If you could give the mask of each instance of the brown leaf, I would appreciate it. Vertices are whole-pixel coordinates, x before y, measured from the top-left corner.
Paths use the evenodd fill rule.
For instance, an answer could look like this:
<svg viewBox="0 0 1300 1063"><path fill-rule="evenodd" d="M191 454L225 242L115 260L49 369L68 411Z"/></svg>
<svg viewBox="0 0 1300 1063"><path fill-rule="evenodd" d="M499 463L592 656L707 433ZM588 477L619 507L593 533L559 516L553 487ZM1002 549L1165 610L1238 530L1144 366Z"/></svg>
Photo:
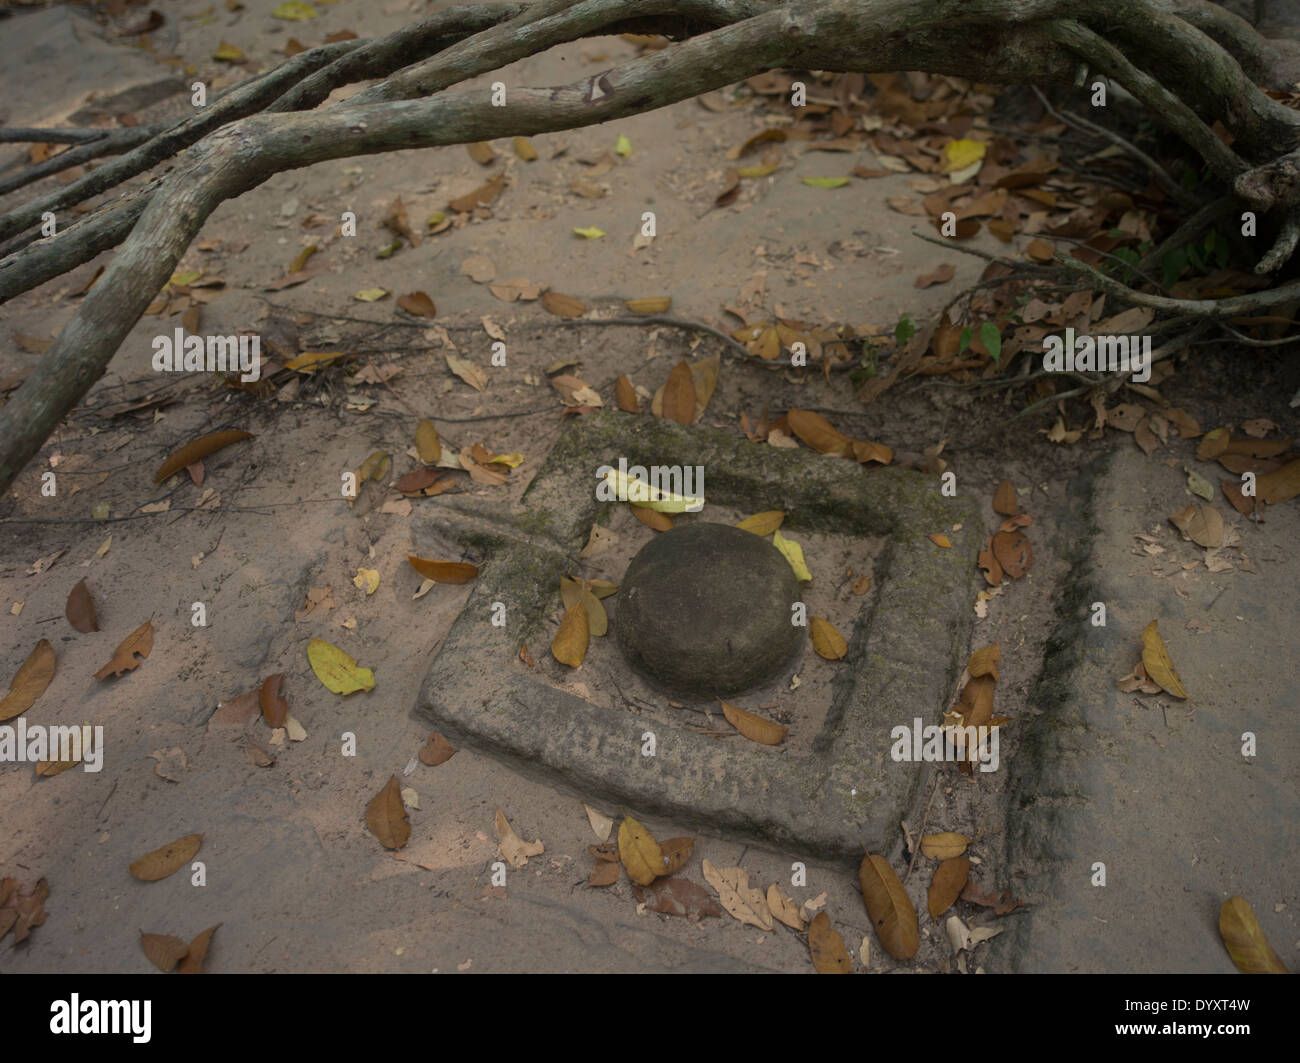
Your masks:
<svg viewBox="0 0 1300 1063"><path fill-rule="evenodd" d="M1231 958L1240 971L1249 974L1287 974L1287 969L1267 940L1250 904L1238 895L1226 900L1221 908L1219 924L1221 937Z"/></svg>
<svg viewBox="0 0 1300 1063"><path fill-rule="evenodd" d="M111 660L95 674L94 678L102 680L111 674L119 678L124 672L136 669L144 658L149 657L153 644L153 631L151 621L146 621L144 625L134 631L117 647ZM141 660L135 659L138 653Z"/></svg>
<svg viewBox="0 0 1300 1063"><path fill-rule="evenodd" d="M692 922L696 922L705 917L721 917L723 911L704 888L684 878L662 878L647 885L634 884L633 892L638 902L645 905L647 910L686 918ZM617 873L619 864L606 865L613 867Z"/></svg>
<svg viewBox="0 0 1300 1063"><path fill-rule="evenodd" d="M843 457L853 457L853 440L836 430L820 415L814 412L796 409L791 409L787 415L787 421L793 433L814 449L824 454L832 454Z"/></svg>
<svg viewBox="0 0 1300 1063"><path fill-rule="evenodd" d="M986 540L978 556L977 564L984 574L986 580L990 586L996 586L1001 583L1004 573L992 549L993 537L989 536Z"/></svg>
<svg viewBox="0 0 1300 1063"><path fill-rule="evenodd" d="M943 533L928 533L928 538L936 545L943 548L951 548L952 544L948 536Z"/></svg>
<svg viewBox="0 0 1300 1063"><path fill-rule="evenodd" d="M951 907L958 897L968 881L970 865L970 859L963 856L944 859L936 869L929 888L927 902L931 918L936 919Z"/></svg>
<svg viewBox="0 0 1300 1063"><path fill-rule="evenodd" d="M395 304L403 310L415 316L433 318L436 314L436 308L432 299L424 291L416 291L399 296Z"/></svg>
<svg viewBox="0 0 1300 1063"><path fill-rule="evenodd" d="M1244 515L1249 516L1255 512L1258 495L1258 479L1256 480L1257 494L1251 498L1244 495L1240 482L1228 480L1221 481L1221 487L1224 495L1235 509ZM1300 467L1300 462L1295 463Z"/></svg>
<svg viewBox="0 0 1300 1063"><path fill-rule="evenodd" d="M915 955L919 947L919 936L916 911L893 869L883 857L868 853L864 858L859 868L859 881L865 906L882 945L895 959L908 960Z"/></svg>
<svg viewBox="0 0 1300 1063"><path fill-rule="evenodd" d="M664 868L661 875L672 875L681 869L689 859L693 850L694 842L694 837L677 837L660 843L660 848L664 863Z"/></svg>
<svg viewBox="0 0 1300 1063"><path fill-rule="evenodd" d="M808 942L813 964L819 974L851 974L851 961L840 934L832 929L828 914L823 910L813 918L808 931Z"/></svg>
<svg viewBox="0 0 1300 1063"><path fill-rule="evenodd" d="M496 176L486 184L465 195L450 201L448 205L451 210L460 213L467 213L472 211L477 207L487 207L495 200L504 187L505 177L504 173Z"/></svg>
<svg viewBox="0 0 1300 1063"><path fill-rule="evenodd" d="M365 816L367 827L386 849L399 849L405 846L410 834L409 820L402 800L400 784L396 775L392 775L387 783L371 800L367 806Z"/></svg>
<svg viewBox="0 0 1300 1063"><path fill-rule="evenodd" d="M1014 579L1022 577L1032 561L1032 548L1028 539L1021 531L1017 530L1009 532L998 532L992 538L992 552L1004 573Z"/></svg>
<svg viewBox="0 0 1300 1063"><path fill-rule="evenodd" d="M685 425L693 424L696 404L695 389L690 367L686 361L682 359L670 372L663 395L663 417Z"/></svg>
<svg viewBox="0 0 1300 1063"><path fill-rule="evenodd" d="M742 735L757 743L774 746L780 744L784 739L788 730L786 727L737 707L719 699L725 717Z"/></svg>
<svg viewBox="0 0 1300 1063"><path fill-rule="evenodd" d="M189 945L186 956L181 959L177 973L182 974L195 974L202 973L202 967L209 949L213 935L221 924L217 924L202 931Z"/></svg>
<svg viewBox="0 0 1300 1063"><path fill-rule="evenodd" d="M260 689L260 708L266 723L273 729L285 726L285 720L289 710L287 698L282 691L285 677L282 672L267 677Z"/></svg>
<svg viewBox="0 0 1300 1063"><path fill-rule="evenodd" d="M985 894L974 881L968 883L961 893L961 899L980 906L991 908L997 916L1006 915L1020 907L1026 907L1023 903L1014 900L1009 890L1005 889L995 894Z"/></svg>
<svg viewBox="0 0 1300 1063"><path fill-rule="evenodd" d="M1168 518L1172 524L1196 544L1209 549L1221 547L1224 542L1224 522L1221 514L1211 505L1191 504Z"/></svg>
<svg viewBox="0 0 1300 1063"><path fill-rule="evenodd" d="M424 746L419 750L418 757L420 762L428 766L435 767L444 763L458 751L441 733L433 732L428 737Z"/></svg>
<svg viewBox="0 0 1300 1063"><path fill-rule="evenodd" d="M200 848L202 835L195 833L180 838L134 861L129 868L131 875L139 880L148 882L157 881L172 874L190 861Z"/></svg>
<svg viewBox="0 0 1300 1063"><path fill-rule="evenodd" d="M993 508L996 513L1009 517L1015 517L1018 511L1018 505L1016 493L1012 484L1007 480L1003 480L999 485L995 494Z"/></svg>
<svg viewBox="0 0 1300 1063"><path fill-rule="evenodd" d="M398 479L394 485L395 489L404 494L418 494L441 479L444 474L433 468L421 468L412 471Z"/></svg>
<svg viewBox="0 0 1300 1063"><path fill-rule="evenodd" d="M561 317L572 318L582 317L586 310L586 306L576 298L553 291L548 291L542 294L541 300L543 307L551 313Z"/></svg>
<svg viewBox="0 0 1300 1063"><path fill-rule="evenodd" d="M140 937L140 943L145 956L163 973L172 973L178 962L188 954L190 947L187 942L175 936L146 933L142 931Z"/></svg>
<svg viewBox="0 0 1300 1063"><path fill-rule="evenodd" d="M589 629L587 613L580 600L566 610L551 645L551 651L556 660L570 667L577 668L583 663L589 644Z"/></svg>
<svg viewBox="0 0 1300 1063"><path fill-rule="evenodd" d="M955 275L955 267L948 263L942 263L929 273L918 275L913 282L917 289L925 289L933 285L945 283Z"/></svg>
<svg viewBox="0 0 1300 1063"><path fill-rule="evenodd" d="M979 649L972 653L968 661L967 670L972 678L977 678L983 676L991 676L995 682L998 678L998 668L1000 661L1000 649L998 643L994 643Z"/></svg>
<svg viewBox="0 0 1300 1063"><path fill-rule="evenodd" d="M9 691L0 704L0 721L11 719L26 711L44 693L55 673L56 658L51 643L45 639L41 639L20 667L11 682Z"/></svg>
<svg viewBox="0 0 1300 1063"><path fill-rule="evenodd" d="M242 440L254 438L253 434L246 431L233 429L214 432L200 437L174 452L163 464L156 474L155 482L160 484L172 475L182 470L218 450Z"/></svg>
<svg viewBox="0 0 1300 1063"><path fill-rule="evenodd" d="M749 887L748 872L741 867L717 868L707 859L702 862L702 869L706 882L714 888L724 909L740 922L769 931L773 929L772 915L767 905L763 891L757 887Z"/></svg>
<svg viewBox="0 0 1300 1063"><path fill-rule="evenodd" d="M611 885L618 881L621 873L621 864L616 861L612 862L598 858L589 876L588 883L591 887L603 887Z"/></svg>
<svg viewBox="0 0 1300 1063"><path fill-rule="evenodd" d="M626 376L620 375L615 381L615 400L620 410L638 415L640 411L639 400L633 386Z"/></svg>
<svg viewBox="0 0 1300 1063"><path fill-rule="evenodd" d="M1256 497L1270 504L1277 504L1300 495L1300 459L1289 463L1279 469L1258 476L1256 484Z"/></svg>
<svg viewBox="0 0 1300 1063"><path fill-rule="evenodd" d="M423 577L443 584L463 584L477 577L479 571L478 566L468 563L435 561L408 554L408 563Z"/></svg>
<svg viewBox="0 0 1300 1063"><path fill-rule="evenodd" d="M1211 461L1216 459L1226 451L1230 442L1229 429L1221 427L1206 433L1201 439L1196 452L1197 461Z"/></svg>

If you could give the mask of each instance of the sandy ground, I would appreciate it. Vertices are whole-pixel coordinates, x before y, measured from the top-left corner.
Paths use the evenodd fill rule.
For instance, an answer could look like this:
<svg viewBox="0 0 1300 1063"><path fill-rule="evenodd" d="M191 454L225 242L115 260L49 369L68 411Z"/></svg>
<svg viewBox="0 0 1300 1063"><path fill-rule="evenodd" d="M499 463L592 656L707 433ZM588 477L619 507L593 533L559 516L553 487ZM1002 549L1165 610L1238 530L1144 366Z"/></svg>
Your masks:
<svg viewBox="0 0 1300 1063"><path fill-rule="evenodd" d="M618 374L653 392L678 360L713 352L716 341L673 328L566 328L534 303L503 303L461 270L471 255L490 258L498 280L522 276L588 302L671 294L673 314L718 325L761 272L767 307L812 320L891 328L904 310L921 321L979 275L981 263L913 239L913 219L885 208L885 198L909 191L907 176L855 182L829 193L799 181L873 164L869 155L808 154L716 209L728 148L756 132L754 117L684 103L647 116L533 140L540 159L526 164L502 140L485 168L457 147L340 161L282 175L215 212L180 266L226 281L201 312L201 331L289 336L296 350L346 350L391 375L385 384L356 384L337 372L310 378L288 402L178 379L173 404L120 414L117 408L158 389L150 343L180 320L148 315L137 324L104 378L13 488L0 530L0 675L11 676L40 637L54 644L59 672L30 722L102 724L108 739L104 770L35 777L29 764L0 767L0 873L50 882L49 919L21 949L0 944L0 971L146 971L139 931L190 936L221 922L207 966L212 971L811 971L806 939L780 926L765 933L724 916L697 924L639 908L626 880L602 891L586 886L595 836L581 803L468 748L437 768L411 764L427 733L409 714L426 668L467 594L445 585L418 599L407 552L456 559L410 537L408 515L339 499L339 475L384 448L406 472L416 416L431 416L447 444L525 455L506 487L469 486L486 497L517 499L564 426L545 368L564 359L611 404ZM863 407L844 379L792 378L724 352L721 376L703 423L740 433L740 418L797 406L819 410L843 430L915 454L936 443L991 522L993 488L1010 478L1033 519L1034 566L977 623L976 644L1001 644L998 712L1028 719L1073 545L1063 527L1074 473L1107 446L1134 447L1121 433L1063 448L1046 442L1035 419L1002 430L1017 406L1006 396L904 386ZM923 916L918 959L900 966L881 951L860 898L854 869L699 835L686 876L701 884L700 860L748 869L752 884L781 883L798 902L820 897L860 970L949 970L955 963L943 927L923 913L932 864L921 858L906 887ZM332 3L308 24L272 21L270 0L250 0L238 14L192 2L159 4L169 23L156 37L207 75L232 73L208 58L223 41L264 62L292 35L310 44L339 29L378 36L425 5ZM1028 885L1027 871L1006 864L1006 773L973 781L952 774L908 824L968 833L984 887ZM1164 389L1206 424L1269 416L1286 429L1296 371L1247 355L1223 389L1220 368L1188 369ZM276 763L262 768L208 722L214 709L279 671L306 739L294 741L253 726ZM0 377L40 357L13 338L57 335L94 263L5 305ZM512 183L490 216L377 258L393 239L381 221L399 195L417 232L429 215L503 171ZM636 52L617 38L567 46L506 69L505 79L538 85L566 83ZM156 62L82 32L58 37L63 53L31 60L90 70L99 55L101 84L156 78ZM26 92L23 63L4 63L6 121L60 121L84 106L87 82ZM244 428L256 436L209 459L203 485L154 486L154 470L177 446L217 428ZM393 774L419 795L407 848L386 853L364 825L366 803ZM1294 582L1293 525L1280 520L1247 530L1277 562L1276 576L1223 575L1245 598L1263 601ZM189 832L201 832L206 885L183 872L149 885L131 879L127 865L148 851ZM313 637L332 642L375 672L375 690L339 698L313 677L304 649ZM1242 882L1284 959L1294 960L1293 885ZM496 809L546 851L493 887ZM150 658L117 680L91 679L121 640L149 619L155 634ZM83 578L95 595L100 631L78 635L63 617L66 595ZM425 290L439 309L429 327L393 327L395 294ZM446 335L490 375L481 393L448 373ZM1202 697L1229 693L1231 653L1250 652L1249 639L1197 678ZM297 287L265 291L312 242L316 275ZM492 368L484 314L507 334L508 367ZM912 279L946 261L957 270L951 283L918 291ZM1276 828L1294 823L1294 791L1285 789L1265 818ZM632 251L644 210L656 212L659 235L650 249ZM1299 622L1293 610L1262 613L1292 648ZM334 607L295 618L314 589L329 587ZM1173 440L1147 463L1188 461L1192 444ZM1149 487L1129 471L1112 487L1140 501ZM357 213L356 238L328 238L343 211ZM379 588L368 595L352 583L359 568L379 571ZM907 866L902 830L885 854L902 875ZM573 179L609 186L603 199L573 193ZM59 474L58 496L41 497L39 473ZM615 165L593 178L584 162L609 153ZM175 113L188 102L172 97L140 115ZM393 294L369 305L353 294L380 286ZM1030 957L1001 954L993 970L1028 965ZM1019 738L1008 726L1001 757L1015 759ZM166 498L170 511L141 515L140 506ZM590 225L609 235L584 241L572 229ZM962 912L972 925L996 920L973 907ZM657 838L688 833L651 819ZM806 883L790 885L794 863L807 863ZM356 735L356 756L342 756L343 734ZM1208 634L1197 644L1183 653L1214 654ZM206 626L191 624L196 601L206 609ZM632 154L613 157L619 135ZM1211 933L1205 953L1223 957Z"/></svg>

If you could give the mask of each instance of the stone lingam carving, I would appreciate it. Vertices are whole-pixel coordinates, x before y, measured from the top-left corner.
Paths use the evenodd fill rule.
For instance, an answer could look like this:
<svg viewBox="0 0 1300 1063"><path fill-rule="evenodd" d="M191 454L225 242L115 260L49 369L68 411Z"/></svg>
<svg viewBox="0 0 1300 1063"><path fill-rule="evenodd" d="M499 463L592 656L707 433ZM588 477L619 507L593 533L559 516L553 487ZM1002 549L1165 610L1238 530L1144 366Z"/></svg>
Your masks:
<svg viewBox="0 0 1300 1063"><path fill-rule="evenodd" d="M806 642L804 629L791 623L792 605L800 599L799 584L788 561L765 539L729 525L698 522L672 529L651 539L633 558L619 587L615 620L616 638L626 660L651 680L674 693L707 697L738 694L776 676L791 664Z"/></svg>

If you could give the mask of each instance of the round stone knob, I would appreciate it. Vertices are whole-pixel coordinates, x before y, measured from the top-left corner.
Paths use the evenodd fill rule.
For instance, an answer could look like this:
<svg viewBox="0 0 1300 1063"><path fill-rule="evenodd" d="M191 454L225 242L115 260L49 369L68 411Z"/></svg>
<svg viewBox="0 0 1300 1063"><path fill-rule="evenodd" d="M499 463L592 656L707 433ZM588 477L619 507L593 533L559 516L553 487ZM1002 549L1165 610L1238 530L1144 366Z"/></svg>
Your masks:
<svg viewBox="0 0 1300 1063"><path fill-rule="evenodd" d="M694 522L654 536L631 560L616 598L615 630L619 646L629 663L659 685L679 694L708 696L733 695L764 682L791 665L802 646L804 629L791 624L793 603L800 600L799 584L788 561L764 538L728 525Z"/></svg>

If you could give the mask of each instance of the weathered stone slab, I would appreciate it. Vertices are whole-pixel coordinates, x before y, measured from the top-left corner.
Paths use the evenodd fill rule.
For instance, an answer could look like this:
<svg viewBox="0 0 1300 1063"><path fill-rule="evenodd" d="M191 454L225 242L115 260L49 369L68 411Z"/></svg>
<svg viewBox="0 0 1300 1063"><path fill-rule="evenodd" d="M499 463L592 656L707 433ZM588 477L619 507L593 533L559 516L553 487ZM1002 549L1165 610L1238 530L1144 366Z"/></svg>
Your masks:
<svg viewBox="0 0 1300 1063"><path fill-rule="evenodd" d="M760 447L711 430L689 428L659 419L606 412L580 417L565 433L515 511L479 498L440 497L415 523L416 546L451 537L464 545L482 566L470 596L426 676L416 710L453 739L501 758L583 796L820 856L849 857L888 845L916 792L923 766L891 760L891 729L917 718L937 724L967 657L981 520L973 503L941 496L939 479L900 469L872 469L805 451ZM850 651L837 667L832 707L808 755L702 735L628 711L610 712L548 682L517 663L519 647L526 642L543 654L554 632L560 576L582 568L578 555L594 523L607 522L613 505L596 500L597 469L623 457L634 464L706 468L704 521L712 504L749 512L780 508L788 513L783 531L886 537L874 574L875 588L846 636ZM508 622L503 629L490 623L494 601L506 603ZM954 548L938 549L926 535L946 530ZM656 756L642 756L643 735L655 734Z"/></svg>

